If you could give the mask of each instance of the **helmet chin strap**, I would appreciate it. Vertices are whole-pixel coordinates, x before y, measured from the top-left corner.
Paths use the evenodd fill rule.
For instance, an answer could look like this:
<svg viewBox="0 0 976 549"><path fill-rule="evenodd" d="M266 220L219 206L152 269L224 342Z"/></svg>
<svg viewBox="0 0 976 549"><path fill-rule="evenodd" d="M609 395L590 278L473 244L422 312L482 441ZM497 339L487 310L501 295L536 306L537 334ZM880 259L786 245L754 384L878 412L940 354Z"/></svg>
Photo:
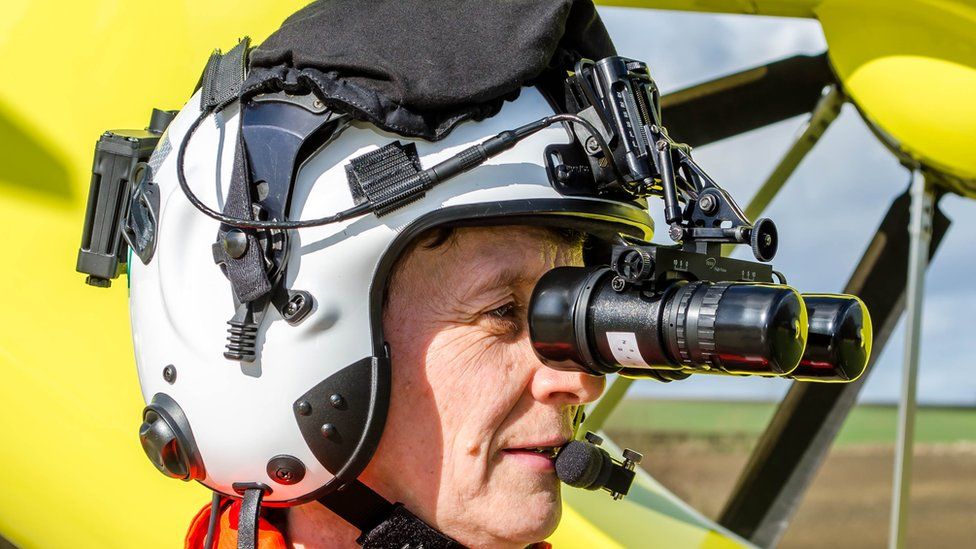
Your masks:
<svg viewBox="0 0 976 549"><path fill-rule="evenodd" d="M257 532L260 518L260 509L265 490L263 486L255 486L244 489L244 496L239 515L238 530L238 549L256 549L258 541Z"/></svg>
<svg viewBox="0 0 976 549"><path fill-rule="evenodd" d="M356 480L351 483L322 497L318 501L341 518L359 529L361 533L356 542L366 548L394 547L408 549L438 549L461 548L461 544L432 527L405 508L402 503L391 503L360 481Z"/></svg>
<svg viewBox="0 0 976 549"><path fill-rule="evenodd" d="M459 549L465 547L434 528L406 509L402 503L391 503L361 482L356 480L351 483L317 500L320 503L344 520L361 531L356 542L367 549L377 549L393 547L401 549ZM237 531L238 549L256 549L258 545L258 529L262 501L267 489L265 485L248 483L234 486L243 498L241 505ZM211 506L210 521L203 549L212 549L215 531L225 500L215 493Z"/></svg>

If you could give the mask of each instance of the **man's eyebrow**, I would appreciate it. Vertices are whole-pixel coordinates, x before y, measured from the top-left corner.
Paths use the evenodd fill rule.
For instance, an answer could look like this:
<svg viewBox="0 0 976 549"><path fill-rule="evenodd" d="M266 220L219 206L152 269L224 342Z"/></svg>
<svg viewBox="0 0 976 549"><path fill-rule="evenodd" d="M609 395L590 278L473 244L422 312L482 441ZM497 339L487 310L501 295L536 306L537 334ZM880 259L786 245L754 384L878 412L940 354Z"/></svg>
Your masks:
<svg viewBox="0 0 976 549"><path fill-rule="evenodd" d="M520 286L530 281L523 270L512 268L503 268L487 274L470 287L468 291L470 296L475 296L500 288L510 288Z"/></svg>

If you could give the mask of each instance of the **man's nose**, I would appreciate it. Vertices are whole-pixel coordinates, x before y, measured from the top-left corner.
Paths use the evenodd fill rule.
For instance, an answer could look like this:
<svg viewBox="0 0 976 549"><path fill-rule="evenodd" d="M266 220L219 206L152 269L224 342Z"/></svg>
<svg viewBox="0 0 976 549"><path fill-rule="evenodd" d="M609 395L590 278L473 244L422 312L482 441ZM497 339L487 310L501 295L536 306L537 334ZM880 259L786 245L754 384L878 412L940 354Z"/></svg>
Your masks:
<svg viewBox="0 0 976 549"><path fill-rule="evenodd" d="M533 396L537 401L545 403L577 405L595 401L602 393L605 386L605 376L592 376L580 372L560 370L544 365L538 358L533 356L536 366L531 385L531 391Z"/></svg>

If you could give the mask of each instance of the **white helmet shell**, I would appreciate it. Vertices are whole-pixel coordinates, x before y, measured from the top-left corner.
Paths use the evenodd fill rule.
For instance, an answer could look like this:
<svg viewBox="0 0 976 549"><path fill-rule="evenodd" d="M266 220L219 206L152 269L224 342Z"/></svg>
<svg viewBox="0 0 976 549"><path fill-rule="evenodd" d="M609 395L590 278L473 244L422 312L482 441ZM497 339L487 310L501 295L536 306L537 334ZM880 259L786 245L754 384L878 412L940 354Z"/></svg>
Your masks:
<svg viewBox="0 0 976 549"><path fill-rule="evenodd" d="M358 476L371 457L382 433L390 391L390 366L379 320L387 274L403 245L428 227L453 222L588 224L649 239L653 224L641 204L560 195L550 183L544 165L544 149L548 144L568 142L567 130L559 125L538 132L483 165L435 186L421 199L382 217L370 214L342 222L290 232L290 251L282 284L289 289L304 290L313 296L313 311L297 327L284 322L274 307L268 307L258 333L258 356L253 362L227 360L223 356L228 320L236 313L230 284L210 252L221 224L198 211L181 192L177 176L177 149L201 110L198 93L172 122L155 156L153 179L160 196L156 252L148 264L130 260L130 303L134 346L143 396L155 414L166 416L178 438L180 456L192 463L180 477L199 480L210 488L233 496L236 483L261 483L272 489L264 498L268 503L296 503L315 498ZM496 134L552 114L553 110L536 88L525 88L517 100L505 103L499 114L484 121L462 123L442 141L408 140L357 121L303 164L294 183L289 219L323 217L355 206L344 168L351 160L396 140L415 143L423 167L430 166ZM237 102L203 121L186 149L184 171L191 190L213 209L220 211L229 186L237 141L240 106Z"/></svg>

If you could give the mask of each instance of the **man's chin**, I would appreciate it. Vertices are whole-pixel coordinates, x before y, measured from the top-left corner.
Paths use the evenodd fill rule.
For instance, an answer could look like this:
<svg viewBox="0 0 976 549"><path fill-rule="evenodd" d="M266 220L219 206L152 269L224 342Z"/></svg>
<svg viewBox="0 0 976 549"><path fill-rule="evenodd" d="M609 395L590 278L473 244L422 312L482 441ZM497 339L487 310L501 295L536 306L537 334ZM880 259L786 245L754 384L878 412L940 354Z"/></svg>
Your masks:
<svg viewBox="0 0 976 549"><path fill-rule="evenodd" d="M524 511L512 513L510 522L504 530L506 536L512 544L522 547L548 538L556 529L560 521L562 508L561 503L558 499L555 503L549 503L543 506L539 505L529 508L534 505L529 501L523 506L517 507L512 511Z"/></svg>
<svg viewBox="0 0 976 549"><path fill-rule="evenodd" d="M543 540L554 532L561 518L562 505L559 486L556 481L550 486L541 487L536 485L535 490L519 494L519 490L513 490L511 500L504 506L499 505L492 513L498 526L496 531L516 544L522 546Z"/></svg>

